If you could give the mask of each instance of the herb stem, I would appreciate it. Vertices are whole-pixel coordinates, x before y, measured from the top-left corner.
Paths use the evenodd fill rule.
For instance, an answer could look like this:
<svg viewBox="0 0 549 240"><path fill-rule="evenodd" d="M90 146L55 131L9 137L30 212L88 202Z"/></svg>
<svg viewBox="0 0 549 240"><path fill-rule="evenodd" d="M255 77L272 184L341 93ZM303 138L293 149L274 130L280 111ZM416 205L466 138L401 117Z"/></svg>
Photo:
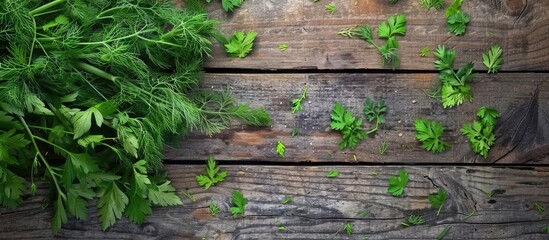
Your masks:
<svg viewBox="0 0 549 240"><path fill-rule="evenodd" d="M37 8L29 12L32 16L36 16L36 15L44 12L48 10L53 7L54 7L58 5L66 2L66 0L55 0L53 1L48 3Z"/></svg>
<svg viewBox="0 0 549 240"><path fill-rule="evenodd" d="M118 78L113 75L106 72L90 64L82 62L76 62L75 65L82 70L87 72L89 73L113 82L116 82L117 79Z"/></svg>

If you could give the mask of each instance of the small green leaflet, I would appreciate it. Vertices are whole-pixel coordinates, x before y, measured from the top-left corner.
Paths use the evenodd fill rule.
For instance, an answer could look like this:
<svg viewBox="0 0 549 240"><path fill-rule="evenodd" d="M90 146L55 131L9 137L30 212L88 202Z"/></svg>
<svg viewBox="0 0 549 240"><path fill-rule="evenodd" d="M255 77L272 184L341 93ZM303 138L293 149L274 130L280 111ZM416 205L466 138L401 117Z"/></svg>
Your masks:
<svg viewBox="0 0 549 240"><path fill-rule="evenodd" d="M85 111L78 111L72 116L71 121L74 127L74 138L72 139L77 139L86 133L91 129L92 123L92 117L98 127L101 127L105 116L113 114L116 109L115 103L111 101L107 101L91 107Z"/></svg>
<svg viewBox="0 0 549 240"><path fill-rule="evenodd" d="M444 188L439 188L438 193L429 195L428 199L432 206L433 207L438 207L437 214L435 215L439 216L441 211L442 207L446 200L448 195Z"/></svg>
<svg viewBox="0 0 549 240"><path fill-rule="evenodd" d="M409 227L415 225L420 225L425 223L425 222L424 218L420 215L411 215L405 220L407 221L401 222L401 225L405 227Z"/></svg>
<svg viewBox="0 0 549 240"><path fill-rule="evenodd" d="M333 3L332 3L325 5L325 10L329 12L329 13L333 13L337 10Z"/></svg>
<svg viewBox="0 0 549 240"><path fill-rule="evenodd" d="M504 63L502 55L502 51L501 47L497 44L493 44L495 45L492 45L488 53L489 54L483 53L482 56L483 62L486 67L487 67L488 71L488 73L494 73L498 72L502 64Z"/></svg>
<svg viewBox="0 0 549 240"><path fill-rule="evenodd" d="M223 181L227 175L226 171L219 172L220 168L217 164L214 158L215 157L210 157L207 161L206 168L206 175L197 175L196 178L199 185L204 187L206 191L207 190L213 185Z"/></svg>
<svg viewBox="0 0 549 240"><path fill-rule="evenodd" d="M299 128L295 127L297 128L293 128L291 132L291 137L295 137L299 135Z"/></svg>
<svg viewBox="0 0 549 240"><path fill-rule="evenodd" d="M543 229L548 235L549 233L549 226L548 226Z"/></svg>
<svg viewBox="0 0 549 240"><path fill-rule="evenodd" d="M279 140L277 141L276 152L282 157L286 156L285 155L285 146L283 142Z"/></svg>
<svg viewBox="0 0 549 240"><path fill-rule="evenodd" d="M500 115L498 111L494 109L486 107L482 107L477 111L477 115L481 121L474 121L472 124L468 123L463 126L460 131L464 135L469 139L470 146L474 152L482 156L486 159L488 155L490 149L493 145L495 141L495 136L493 132L497 119Z"/></svg>
<svg viewBox="0 0 549 240"><path fill-rule="evenodd" d="M221 0L223 9L227 12L232 12L235 7L240 7L242 3L245 0ZM207 0L209 1L211 0Z"/></svg>
<svg viewBox="0 0 549 240"><path fill-rule="evenodd" d="M389 178L389 182L388 191L393 196L397 197L402 195L409 179L409 175L405 169L402 169L399 174L398 176L393 176Z"/></svg>
<svg viewBox="0 0 549 240"><path fill-rule="evenodd" d="M439 45L434 54L437 59L435 62L436 69L440 70L439 78L441 85L440 89L443 107L445 108L457 106L463 103L463 101L468 100L472 102L473 98L469 82L475 75L473 72L474 63L469 63L462 67L456 72L453 69L453 63L455 59L456 53L454 49L448 49L443 45Z"/></svg>
<svg viewBox="0 0 549 240"><path fill-rule="evenodd" d="M352 226L350 223L347 223L346 225L345 223L344 230L349 236L352 235L353 231Z"/></svg>
<svg viewBox="0 0 549 240"><path fill-rule="evenodd" d="M286 229L286 227L281 225L281 226L278 227L278 230L281 231L285 231Z"/></svg>
<svg viewBox="0 0 549 240"><path fill-rule="evenodd" d="M54 209L54 214L51 225L52 231L54 235L58 232L62 225L67 222L67 216L64 205L63 204L63 200L61 194L58 194L58 196L57 200L53 203ZM105 227L103 230L107 229ZM98 214L100 213L99 211ZM101 218L100 219L102 222Z"/></svg>
<svg viewBox="0 0 549 240"><path fill-rule="evenodd" d="M545 210L544 206L537 202L533 204L535 205L534 206L537 211L541 214L543 214Z"/></svg>
<svg viewBox="0 0 549 240"><path fill-rule="evenodd" d="M428 151L432 151L434 153L438 153L442 152L447 149L450 145L440 140L440 136L441 136L444 130L441 124L435 121L429 121L425 119L417 119L414 123L415 128L417 133L416 134L416 138L421 142L424 149Z"/></svg>
<svg viewBox="0 0 549 240"><path fill-rule="evenodd" d="M212 216L216 216L219 212L220 210L218 206L216 201L212 200L209 205L209 211Z"/></svg>
<svg viewBox="0 0 549 240"><path fill-rule="evenodd" d="M383 140L379 148L379 151L380 155L384 155L385 154L387 149L388 149L388 144L386 140Z"/></svg>
<svg viewBox="0 0 549 240"><path fill-rule="evenodd" d="M377 131L379 127L379 125L385 123L385 120L384 115L387 110L384 99L379 101L380 102L376 102L368 98L366 98L364 102L364 110L363 110L365 117L368 122L372 122L375 121L375 127L371 129L366 133L369 134L373 133Z"/></svg>
<svg viewBox="0 0 549 240"><path fill-rule="evenodd" d="M470 20L469 19L461 10L457 13L449 16L447 20L449 31L449 32L454 34L458 36L464 34L466 30L466 27Z"/></svg>
<svg viewBox="0 0 549 240"><path fill-rule="evenodd" d="M436 240L442 240L447 236L448 236L452 227L450 226L451 227L447 227L437 236Z"/></svg>
<svg viewBox="0 0 549 240"><path fill-rule="evenodd" d="M236 190L231 193L232 199L233 207L230 208L231 213L232 213L235 218L239 216L243 216L245 212L245 207L248 203L248 200L238 191Z"/></svg>
<svg viewBox="0 0 549 240"><path fill-rule="evenodd" d="M181 200L175 193L175 189L171 184L170 186L171 181L166 181L160 185L153 184L152 188L149 188L148 198L150 199L153 204L161 206L171 206L180 205L182 204Z"/></svg>
<svg viewBox="0 0 549 240"><path fill-rule="evenodd" d="M302 92L301 96L298 98L292 99L293 108L291 109L292 113L295 113L303 109L302 104L301 106L303 99L304 101L307 97L307 93L308 89L309 88L305 87Z"/></svg>
<svg viewBox="0 0 549 240"><path fill-rule="evenodd" d="M282 204L285 205L286 205L293 202L293 199L290 197L285 197L285 198Z"/></svg>
<svg viewBox="0 0 549 240"><path fill-rule="evenodd" d="M462 5L462 0L454 0L452 4L447 8L446 12L446 16L447 18L452 15L456 14L460 11L461 3Z"/></svg>
<svg viewBox="0 0 549 240"><path fill-rule="evenodd" d="M229 57L236 57L243 58L247 56L251 52L253 47L253 43L257 35L257 32L251 31L247 33L237 31L233 35L227 44L224 45Z"/></svg>
<svg viewBox="0 0 549 240"><path fill-rule="evenodd" d="M349 111L339 103L336 103L331 114L331 123L330 125L333 130L337 130L343 132L343 138L339 145L342 150L346 148L354 149L358 143L366 138L366 132L361 129L362 119L354 117L350 111Z"/></svg>
<svg viewBox="0 0 549 240"><path fill-rule="evenodd" d="M97 213L100 221L102 230L105 230L116 222L117 219L120 219L125 208L129 201L128 197L120 190L116 182L112 181L102 194L99 199L98 204L97 202L98 213Z"/></svg>
<svg viewBox="0 0 549 240"><path fill-rule="evenodd" d="M477 111L477 115L480 120L481 123L485 126L495 126L497 122L497 120L500 116L500 114L496 109L487 107L485 106L481 106Z"/></svg>
<svg viewBox="0 0 549 240"><path fill-rule="evenodd" d="M421 0L421 4L429 10L432 8L434 8L438 10L442 9L444 5L444 0Z"/></svg>
<svg viewBox="0 0 549 240"><path fill-rule="evenodd" d="M425 47L421 49L420 54L419 52L420 57L425 57L429 55L430 49L431 48Z"/></svg>
<svg viewBox="0 0 549 240"><path fill-rule="evenodd" d="M389 38L394 37L398 34L403 36L406 35L407 30L406 27L406 20L405 15L395 15L397 16L393 16L389 17L388 21L380 23L378 27L378 34L380 38L391 39ZM398 48L398 45L394 46Z"/></svg>
<svg viewBox="0 0 549 240"><path fill-rule="evenodd" d="M280 52L283 52L287 50L288 49L288 45L286 44L279 44L278 49L279 47Z"/></svg>
<svg viewBox="0 0 549 240"><path fill-rule="evenodd" d="M334 178L339 176L339 172L335 170L331 170L327 173L326 177L330 178Z"/></svg>
<svg viewBox="0 0 549 240"><path fill-rule="evenodd" d="M196 202L196 199L194 195L188 191L182 191L181 193L188 199L192 202Z"/></svg>

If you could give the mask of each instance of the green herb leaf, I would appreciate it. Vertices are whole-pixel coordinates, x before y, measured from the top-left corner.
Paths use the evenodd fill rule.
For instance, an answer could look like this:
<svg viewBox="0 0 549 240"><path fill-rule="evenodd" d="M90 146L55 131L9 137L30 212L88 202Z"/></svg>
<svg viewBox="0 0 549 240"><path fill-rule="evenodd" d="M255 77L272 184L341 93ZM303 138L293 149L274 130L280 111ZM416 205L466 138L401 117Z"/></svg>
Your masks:
<svg viewBox="0 0 549 240"><path fill-rule="evenodd" d="M227 44L224 45L229 57L236 57L243 58L247 56L251 52L253 47L253 43L257 35L257 32L251 31L246 33L242 32L235 32Z"/></svg>
<svg viewBox="0 0 549 240"><path fill-rule="evenodd" d="M111 182L111 183L107 185L99 199L97 206L98 210L98 214L101 225L102 230L105 230L116 222L117 219L120 219L129 201L128 197L120 190L118 186L115 182Z"/></svg>
<svg viewBox="0 0 549 240"><path fill-rule="evenodd" d="M401 226L408 227L416 225L421 225L425 223L425 221L421 215L411 215L405 220L407 221L401 222Z"/></svg>
<svg viewBox="0 0 549 240"><path fill-rule="evenodd" d="M380 155L384 155L388 147L388 144L386 140L383 140L379 148L379 151Z"/></svg>
<svg viewBox="0 0 549 240"><path fill-rule="evenodd" d="M378 27L378 34L380 38L383 38L388 39L397 35L397 34L400 35L404 36L405 35L407 30L406 27L406 19L404 15L398 15L389 17L388 22L382 22Z"/></svg>
<svg viewBox="0 0 549 240"><path fill-rule="evenodd" d="M344 230L349 236L352 235L353 231L352 226L350 223L347 223L346 225L345 223Z"/></svg>
<svg viewBox="0 0 549 240"><path fill-rule="evenodd" d="M443 126L439 123L435 121L429 121L425 119L415 119L414 124L416 131L416 138L421 142L424 149L431 152L435 153L439 153L445 151L450 145L444 141L440 140L440 135L441 136L444 130Z"/></svg>
<svg viewBox="0 0 549 240"><path fill-rule="evenodd" d="M436 215L439 216L443 205L445 202L447 198L447 192L443 189L445 188L439 188L438 193L429 195L428 199L432 206L432 207L436 207L438 208L437 213Z"/></svg>
<svg viewBox="0 0 549 240"><path fill-rule="evenodd" d="M302 92L301 96L298 98L292 99L293 108L292 109L292 113L295 113L303 109L302 104L301 106L303 99L304 101L307 97L307 93L308 89L309 88L305 87Z"/></svg>
<svg viewBox="0 0 549 240"><path fill-rule="evenodd" d="M446 12L446 16L447 18L452 15L456 14L460 11L461 3L462 5L462 0L454 0L451 5L447 8Z"/></svg>
<svg viewBox="0 0 549 240"><path fill-rule="evenodd" d="M409 179L409 175L405 169L402 169L399 174L398 176L393 176L389 178L389 182L388 191L393 196L397 197L402 195L407 184Z"/></svg>
<svg viewBox="0 0 549 240"><path fill-rule="evenodd" d="M210 157L207 161L206 168L206 175L197 175L196 178L198 182L199 185L204 187L206 191L207 190L212 186L218 183L223 181L227 175L226 171L219 172L220 168L221 167L218 167L214 157Z"/></svg>
<svg viewBox="0 0 549 240"><path fill-rule="evenodd" d="M333 13L337 10L333 3L332 3L325 5L325 10L329 12L329 13Z"/></svg>
<svg viewBox="0 0 549 240"><path fill-rule="evenodd" d="M364 114L368 122L374 122L375 120L375 127L371 129L366 133L369 134L373 133L377 131L379 127L379 125L385 123L385 120L384 115L387 109L387 108L383 99L376 103L372 100L368 98L367 98L364 103Z"/></svg>
<svg viewBox="0 0 549 240"><path fill-rule="evenodd" d="M448 26L449 28L449 32L459 36L464 34L466 30L466 27L470 20L469 19L461 10L457 13L449 16L447 20Z"/></svg>
<svg viewBox="0 0 549 240"><path fill-rule="evenodd" d="M421 4L429 10L432 8L434 8L438 10L442 9L444 5L444 0L421 0Z"/></svg>
<svg viewBox="0 0 549 240"><path fill-rule="evenodd" d="M209 211L212 216L216 216L219 212L220 210L217 204L217 202L212 200L213 201L210 201L209 207Z"/></svg>
<svg viewBox="0 0 549 240"><path fill-rule="evenodd" d="M493 44L495 45L492 45L488 53L489 54L483 53L482 56L483 62L486 67L487 67L488 71L488 73L494 73L498 72L500 68L503 63L502 51L501 47L497 44Z"/></svg>
<svg viewBox="0 0 549 240"><path fill-rule="evenodd" d="M221 0L223 9L227 12L232 12L235 7L240 7L242 3L245 0Z"/></svg>
<svg viewBox="0 0 549 240"><path fill-rule="evenodd" d="M343 132L343 138L339 145L341 149L349 148L354 149L357 144L361 141L365 139L367 135L365 131L361 129L362 119L358 118L358 119L353 116L352 113L340 104L336 103L331 114L331 123L330 125L333 130L337 130Z"/></svg>
<svg viewBox="0 0 549 240"><path fill-rule="evenodd" d="M462 134L466 136L469 140L471 148L475 153L479 154L485 158L487 158L490 147L494 144L495 140L495 136L493 133L493 126L483 126L479 121L474 121L473 124L465 124L460 130Z"/></svg>
<svg viewBox="0 0 549 240"><path fill-rule="evenodd" d="M544 206L537 202L533 204L535 205L534 206L537 211L541 214L543 214L545 210Z"/></svg>
<svg viewBox="0 0 549 240"><path fill-rule="evenodd" d="M446 227L437 237L436 239L438 240L442 240L447 236L448 236L452 227L450 226L451 227Z"/></svg>
<svg viewBox="0 0 549 240"><path fill-rule="evenodd" d="M281 157L284 157L285 151L285 146L282 141L278 140L277 142L276 151Z"/></svg>
<svg viewBox="0 0 549 240"><path fill-rule="evenodd" d="M232 199L233 207L230 208L231 213L232 213L235 218L239 216L243 216L245 212L245 207L248 203L248 201L240 192L235 190L231 193Z"/></svg>
<svg viewBox="0 0 549 240"><path fill-rule="evenodd" d="M287 50L288 49L288 45L286 44L279 44L278 49L279 47L280 52L283 52Z"/></svg>
<svg viewBox="0 0 549 240"><path fill-rule="evenodd" d="M423 48L422 48L419 55L421 56L419 57L425 57L429 55L430 49L431 48L425 47Z"/></svg>
<svg viewBox="0 0 549 240"><path fill-rule="evenodd" d="M500 113L495 109L483 106L477 110L477 116L479 117L480 121L483 126L495 126L497 122L497 120L500 116Z"/></svg>
<svg viewBox="0 0 549 240"><path fill-rule="evenodd" d="M339 171L334 170L330 170L326 176L326 177L330 178L334 178L339 176Z"/></svg>
<svg viewBox="0 0 549 240"><path fill-rule="evenodd" d="M285 198L282 204L285 205L286 205L293 202L293 199L290 197L285 197Z"/></svg>

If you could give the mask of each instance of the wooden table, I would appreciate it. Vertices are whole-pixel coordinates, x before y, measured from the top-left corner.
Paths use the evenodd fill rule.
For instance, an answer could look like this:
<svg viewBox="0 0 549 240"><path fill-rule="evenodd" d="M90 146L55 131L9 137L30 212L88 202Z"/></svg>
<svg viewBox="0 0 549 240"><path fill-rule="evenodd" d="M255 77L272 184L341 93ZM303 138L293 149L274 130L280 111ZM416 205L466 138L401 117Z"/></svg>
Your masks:
<svg viewBox="0 0 549 240"><path fill-rule="evenodd" d="M253 52L245 59L227 58L221 46L215 45L212 59L207 63L203 84L205 88L223 90L229 88L238 100L270 111L273 121L272 126L260 129L242 126L237 122L228 130L210 137L195 132L177 144L166 147L165 168L177 189L195 195L196 203L181 195L184 204L178 207L156 208L144 224L134 225L124 218L105 232L101 231L94 209L88 222L71 220L58 232L58 237L85 239L127 238L132 239L365 239L433 239L447 227L451 227L447 239L548 239L549 214L539 214L533 206L536 202L549 207L549 164L548 139L538 141L540 154L532 158L524 157L528 147L512 150L507 158L486 160L473 154L466 139L459 131L463 124L473 121L478 106L496 107L503 115L501 121L528 102L539 87L539 121L549 125L549 0L465 0L462 9L472 18L464 36L455 36L447 32L444 11L427 10L416 0L401 0L398 4L389 5L386 0L332 0L338 11L332 14L324 10L325 0L314 4L309 0L248 0L232 14L224 13L218 0L208 6L212 17L220 20L223 33L253 30L259 33ZM438 80L433 56L419 57L420 50L427 46L433 51L440 43L457 50L456 67L472 61L478 74L471 83L475 102L444 110L440 103L425 94ZM329 115L335 102L341 102L359 116L364 98L384 99L388 106L385 123L375 136L364 141L353 151L337 149L341 134L330 130ZM357 38L349 39L336 34L341 28L364 24L375 26L397 12L407 16L408 34L399 38L402 65L396 70L381 67L379 55L365 42ZM41 209L46 193L42 188L37 196L29 197L16 211L0 210L0 239L50 238L51 209ZM420 117L440 121L447 130L443 137L454 147L441 154L425 152L415 138L413 120ZM204 170L203 166L208 156L215 156L229 173L226 181L207 190L199 187L194 176ZM505 63L498 74L487 74L480 57L495 42L503 47ZM397 175L402 168L410 173L410 181L403 197L391 197L387 190L389 176ZM244 217L234 218L228 211L231 204L230 192L239 189L249 201ZM429 203L427 196L440 188L445 188L450 195L439 216ZM305 86L309 90L304 109L296 114L291 114L291 99L298 97ZM421 215L427 220L424 225L405 228L400 223L410 214ZM218 202L221 212L216 218L207 211L211 199ZM287 146L285 158L277 155L275 149L277 140L282 140ZM389 144L386 154L380 156L378 149L383 140ZM324 177L329 170L338 170L341 176L331 179ZM342 229L347 222L354 227L350 237ZM290 133L294 127L300 127L299 135L292 138ZM282 53L277 46L282 43L288 44L288 50ZM367 216L357 218L357 213L366 209L370 212ZM284 197L293 197L293 203L282 205ZM545 136L547 129L538 128L533 131ZM279 231L278 226L285 226L286 231Z"/></svg>

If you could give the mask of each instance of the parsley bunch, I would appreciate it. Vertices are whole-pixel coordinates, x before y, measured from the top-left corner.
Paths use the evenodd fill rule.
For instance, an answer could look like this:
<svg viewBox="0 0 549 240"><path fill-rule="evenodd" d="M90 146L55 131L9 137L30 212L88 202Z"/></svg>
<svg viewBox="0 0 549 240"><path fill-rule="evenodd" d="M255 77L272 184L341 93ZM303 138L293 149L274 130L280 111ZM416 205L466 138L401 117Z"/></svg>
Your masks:
<svg viewBox="0 0 549 240"><path fill-rule="evenodd" d="M435 121L429 121L425 119L417 119L414 123L416 131L416 138L421 142L424 149L428 151L432 151L434 153L439 153L445 151L450 145L444 141L440 140L440 135L441 136L444 130L443 126L439 123Z"/></svg>
<svg viewBox="0 0 549 240"><path fill-rule="evenodd" d="M387 40L385 45L378 46L373 39L372 28L367 25L362 25L357 28L353 29L353 31L344 35L349 36L357 35L370 44L376 48L380 54L382 58L382 67L389 63L392 67L394 71L400 64L400 57L397 51L399 46L397 39L397 35L405 36L407 31L406 26L406 19L404 15L398 15L389 17L388 21L380 23L378 27L378 34L379 38Z"/></svg>
<svg viewBox="0 0 549 240"><path fill-rule="evenodd" d="M343 149L347 148L354 149L356 145L367 137L367 135L365 131L361 129L362 122L362 118L355 118L351 112L347 110L344 106L339 103L336 103L331 114L331 123L330 125L333 130L337 130L343 132L343 138L339 145L340 149Z"/></svg>
<svg viewBox="0 0 549 240"><path fill-rule="evenodd" d="M471 124L465 124L461 130L462 134L466 136L469 140L472 150L476 153L486 158L487 158L489 151L495 140L495 136L493 132L497 120L500 116L499 112L495 109L484 107L480 107L477 112L477 115L480 121L475 121Z"/></svg>
<svg viewBox="0 0 549 240"><path fill-rule="evenodd" d="M83 221L87 219L90 199L97 202L97 214L101 228L105 230L123 216L135 223L143 223L154 205L165 206L181 204L181 200L165 174L158 173L162 166L162 151L167 137L196 130L211 134L226 128L233 117L241 117L246 123L258 126L269 124L270 119L265 111L238 104L229 92L214 92L201 89L199 82L203 60L211 54L211 37L217 34L216 23L197 10L176 8L170 1L136 1L2 0L0 5L0 108L0 204L13 209L22 202L27 183L25 179L30 179L31 193L36 190L35 177L42 178L49 186L48 204L53 206L52 230L55 234L71 215Z"/></svg>
<svg viewBox="0 0 549 240"><path fill-rule="evenodd" d="M439 78L441 85L441 95L442 103L444 108L453 107L462 104L464 100L468 100L472 102L473 98L469 82L475 75L473 72L474 63L469 63L459 69L457 72L453 70L453 63L455 59L456 53L454 49L448 49L443 45L439 45L434 54L437 59L435 63L436 68L440 71Z"/></svg>

